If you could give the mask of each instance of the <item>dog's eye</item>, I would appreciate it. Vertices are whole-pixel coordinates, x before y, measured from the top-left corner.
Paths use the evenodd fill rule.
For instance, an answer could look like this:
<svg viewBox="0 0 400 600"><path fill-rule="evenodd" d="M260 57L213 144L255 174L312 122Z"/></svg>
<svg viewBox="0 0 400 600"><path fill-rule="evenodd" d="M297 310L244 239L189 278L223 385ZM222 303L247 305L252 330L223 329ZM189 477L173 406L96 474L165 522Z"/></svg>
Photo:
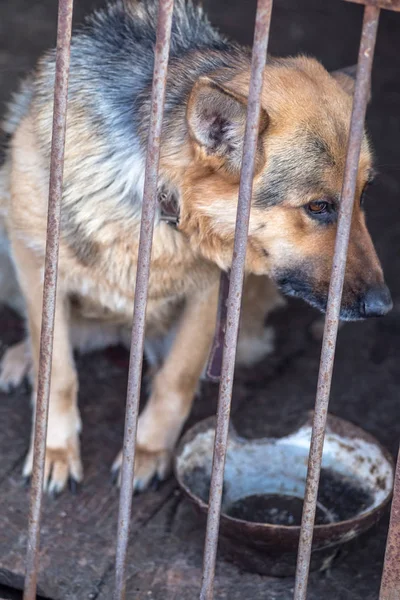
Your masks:
<svg viewBox="0 0 400 600"><path fill-rule="evenodd" d="M312 201L314 202L310 202L307 206L308 211L313 215L316 215L325 213L329 211L330 206L328 202L326 201Z"/></svg>
<svg viewBox="0 0 400 600"><path fill-rule="evenodd" d="M317 221L324 224L329 224L335 222L337 215L337 210L336 203L334 199L328 198L324 199L312 201L305 205L304 208L308 215L308 216Z"/></svg>

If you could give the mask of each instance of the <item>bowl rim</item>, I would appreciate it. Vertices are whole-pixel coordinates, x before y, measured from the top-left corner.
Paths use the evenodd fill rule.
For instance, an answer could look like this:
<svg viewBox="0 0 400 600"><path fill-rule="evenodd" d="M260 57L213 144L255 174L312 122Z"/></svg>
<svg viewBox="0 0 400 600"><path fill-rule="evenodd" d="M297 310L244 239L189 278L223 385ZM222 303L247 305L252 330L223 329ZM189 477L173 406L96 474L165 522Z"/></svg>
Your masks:
<svg viewBox="0 0 400 600"><path fill-rule="evenodd" d="M180 456L185 446L201 433L216 428L216 416L211 416L198 422L185 432L175 450L173 462L173 471L179 487L183 490L187 497L203 512L208 512L208 504L193 492L190 487L185 484L179 473L177 464ZM380 451L391 467L392 479L394 484L395 468L394 459L388 450L372 435L351 422L328 413L325 433L331 432L346 431L350 434L346 437L357 437L375 445ZM366 521L377 521L393 497L393 484L392 489L381 503L377 506L352 518L331 523L314 525L313 531L322 534L326 532L336 532L362 524ZM255 522L232 517L221 510L220 515L221 521L247 527L254 530L262 530L285 531L294 534L300 533L301 525L277 525L269 523ZM285 438L307 426L312 426L314 411L306 411L304 420L290 432L280 437L246 438L238 435L231 421L229 425L229 438L233 438L242 443L247 441L264 443Z"/></svg>

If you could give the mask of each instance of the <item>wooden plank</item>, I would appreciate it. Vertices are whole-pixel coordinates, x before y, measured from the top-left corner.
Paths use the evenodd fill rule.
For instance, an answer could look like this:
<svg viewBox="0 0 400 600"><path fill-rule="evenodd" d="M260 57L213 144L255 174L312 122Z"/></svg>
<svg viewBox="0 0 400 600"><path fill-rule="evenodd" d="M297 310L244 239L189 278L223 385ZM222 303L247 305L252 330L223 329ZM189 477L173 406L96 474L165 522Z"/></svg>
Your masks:
<svg viewBox="0 0 400 600"><path fill-rule="evenodd" d="M204 537L204 521L190 503L177 492L145 526L131 540L128 552L127 600L193 600L199 597ZM323 575L311 573L308 600L320 600L324 598L331 600L376 600L381 570L381 556L385 538L387 524L383 523L374 536L360 547L352 548L343 560L335 562L331 570ZM223 552L219 552L215 586L215 600L292 600L294 578L272 578L246 572L224 560ZM113 588L113 574L111 570L103 583L97 600L111 600ZM367 564L367 569L360 567Z"/></svg>

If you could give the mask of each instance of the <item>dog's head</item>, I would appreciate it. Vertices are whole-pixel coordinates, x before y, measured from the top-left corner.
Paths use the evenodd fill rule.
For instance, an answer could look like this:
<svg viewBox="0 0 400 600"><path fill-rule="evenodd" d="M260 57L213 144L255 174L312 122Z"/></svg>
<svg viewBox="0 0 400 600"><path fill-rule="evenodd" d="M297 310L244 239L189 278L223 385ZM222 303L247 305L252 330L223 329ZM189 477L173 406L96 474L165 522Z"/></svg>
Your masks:
<svg viewBox="0 0 400 600"><path fill-rule="evenodd" d="M287 294L298 296L322 310L326 307L337 225L340 196L343 179L352 104L354 81L348 73L329 74L314 58L298 57L270 62L265 70L249 232L246 267L249 272L269 275ZM205 256L225 269L231 263L250 73L246 69L227 82L222 77L200 78L193 87L187 106L186 118L191 150L191 161L183 176L181 229L187 233ZM368 141L364 135L360 157L341 312L341 318L351 320L387 314L392 304L390 294L384 282L382 270L366 226L362 197L373 176L371 153Z"/></svg>

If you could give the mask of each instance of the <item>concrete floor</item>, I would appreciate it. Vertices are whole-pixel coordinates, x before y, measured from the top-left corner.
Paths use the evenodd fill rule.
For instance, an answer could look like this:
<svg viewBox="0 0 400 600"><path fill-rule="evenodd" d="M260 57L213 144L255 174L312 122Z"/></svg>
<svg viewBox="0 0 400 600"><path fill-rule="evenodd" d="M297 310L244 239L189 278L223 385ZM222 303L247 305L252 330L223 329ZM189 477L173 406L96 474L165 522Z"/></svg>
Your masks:
<svg viewBox="0 0 400 600"><path fill-rule="evenodd" d="M395 457L400 437L399 401L400 265L400 142L400 14L382 13L374 67L372 101L368 114L368 125L376 151L379 179L367 199L368 222L395 302L394 311L384 320L345 325L339 336L330 411L357 424L376 436ZM65 495L55 502L45 501L43 520L40 593L55 600L96 598L105 600L111 598L117 497L109 482L109 464L121 444L127 366L113 355L89 356L79 361L81 384L80 400L84 425L83 442L86 482L78 498ZM133 599L180 600L198 597L204 525L171 480L157 492L151 492L135 499L129 559L128 597ZM316 314L302 303L290 302L288 308L274 318L278 339L277 353L251 372L238 374L233 401L233 419L242 434L251 436L272 435L283 430L314 403L320 345L309 336L309 326ZM338 0L275 0L269 52L281 56L305 51L318 57L328 69L356 63L362 12L362 7ZM24 387L10 395L0 396L0 457L0 582L16 590L22 586L28 492L20 486L20 469L29 433L29 394ZM0 112L20 76L34 64L41 51L55 42L56 0L1 0L0 5ZM387 525L384 519L373 536L322 575L311 574L309 592L310 600L377 600ZM247 599L290 600L293 592L293 580L265 578L241 572L220 557L216 582L216 599L243 600ZM243 43L251 43L255 0L208 0L204 3L217 26ZM0 312L0 338L4 346L20 338L23 329L15 316L5 309ZM205 385L193 413L192 422L215 411L216 387ZM76 0L75 15L78 21L89 8L103 4L92 0ZM0 598L19 597L16 591L2 589Z"/></svg>

